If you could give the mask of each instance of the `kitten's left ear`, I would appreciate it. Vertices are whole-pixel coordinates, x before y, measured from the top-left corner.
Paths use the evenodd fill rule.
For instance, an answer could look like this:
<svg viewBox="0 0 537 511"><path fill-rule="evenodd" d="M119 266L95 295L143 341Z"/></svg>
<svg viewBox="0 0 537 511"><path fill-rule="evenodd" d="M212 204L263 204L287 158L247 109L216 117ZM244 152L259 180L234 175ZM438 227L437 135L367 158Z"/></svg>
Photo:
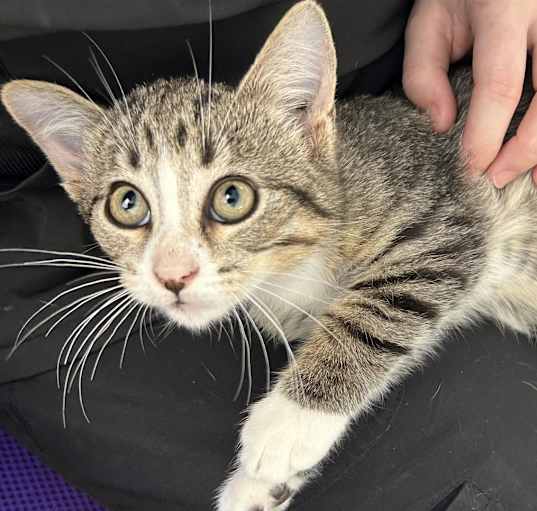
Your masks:
<svg viewBox="0 0 537 511"><path fill-rule="evenodd" d="M327 119L333 110L337 76L336 71L337 66L336 53L328 21L321 7L312 0L301 1L290 9L271 34L260 52L251 68L240 84L240 91L252 87L279 103L281 107L290 113L302 112L307 125L313 129Z"/></svg>
<svg viewBox="0 0 537 511"><path fill-rule="evenodd" d="M91 126L98 123L103 114L99 107L64 87L45 82L26 80L13 80L2 87L0 96L3 104L16 122L24 128L46 155L62 179L64 187L73 200L78 201L82 192L81 175L84 166L83 143L85 132Z"/></svg>

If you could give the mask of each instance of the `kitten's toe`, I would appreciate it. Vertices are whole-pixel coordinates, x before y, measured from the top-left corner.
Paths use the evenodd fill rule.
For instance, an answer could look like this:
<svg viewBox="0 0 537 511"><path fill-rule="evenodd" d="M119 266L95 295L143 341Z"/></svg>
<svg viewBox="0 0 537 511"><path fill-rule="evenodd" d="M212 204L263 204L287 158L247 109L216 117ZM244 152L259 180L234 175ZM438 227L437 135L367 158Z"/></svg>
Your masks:
<svg viewBox="0 0 537 511"><path fill-rule="evenodd" d="M270 496L274 499L274 505L277 506L285 503L291 496L292 492L290 488L287 484L281 484L272 488L270 492Z"/></svg>
<svg viewBox="0 0 537 511"><path fill-rule="evenodd" d="M237 470L225 483L218 497L217 506L217 511L283 511L287 510L291 502L294 492L288 485L284 484L274 485L265 481L248 476L243 471Z"/></svg>

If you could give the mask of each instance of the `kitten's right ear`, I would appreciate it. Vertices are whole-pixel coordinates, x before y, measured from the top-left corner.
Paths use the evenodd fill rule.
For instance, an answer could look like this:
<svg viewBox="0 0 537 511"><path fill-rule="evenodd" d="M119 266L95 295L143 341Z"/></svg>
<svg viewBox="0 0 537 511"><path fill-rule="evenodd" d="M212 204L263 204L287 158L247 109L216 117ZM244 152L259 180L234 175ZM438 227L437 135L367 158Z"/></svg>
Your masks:
<svg viewBox="0 0 537 511"><path fill-rule="evenodd" d="M289 10L270 35L257 57L254 63L240 84L239 90L252 89L259 91L266 97L267 101L275 101L284 112L295 114L299 111L303 113L301 117L309 129L314 131L327 122L334 107L336 83L336 53L329 24L322 8L314 0L305 0L298 3Z"/></svg>
<svg viewBox="0 0 537 511"><path fill-rule="evenodd" d="M46 155L62 179L64 187L73 200L78 201L81 193L81 175L84 164L83 146L84 134L86 129L102 120L102 111L99 107L64 87L44 82L28 80L13 80L2 87L0 97L7 110L19 125L24 128Z"/></svg>

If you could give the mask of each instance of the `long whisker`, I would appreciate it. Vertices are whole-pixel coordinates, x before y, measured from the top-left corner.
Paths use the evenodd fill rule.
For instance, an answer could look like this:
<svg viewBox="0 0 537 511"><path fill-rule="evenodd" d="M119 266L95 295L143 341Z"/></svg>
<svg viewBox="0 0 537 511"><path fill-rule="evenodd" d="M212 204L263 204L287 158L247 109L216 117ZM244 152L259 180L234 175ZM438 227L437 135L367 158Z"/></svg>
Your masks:
<svg viewBox="0 0 537 511"><path fill-rule="evenodd" d="M246 358L248 373L247 371L248 390L247 394L246 403L249 403L251 399L252 387L252 374L251 347L252 343L251 338L251 333L249 325L246 323L247 331L245 338L246 344ZM242 325L242 331L245 332L245 327L242 319L235 309L234 310L239 321L239 325Z"/></svg>
<svg viewBox="0 0 537 511"><path fill-rule="evenodd" d="M123 318L119 321L105 341L102 345L97 356L91 373L90 380L93 382L99 362L105 350L122 324L126 321L133 311L140 307L138 303L134 303L130 309L127 312ZM131 300L126 303L125 308L136 300L132 297ZM132 324L131 327L127 333L126 339L128 339L128 335L132 329ZM86 353L90 352L93 346L93 342L88 351ZM118 314L124 310L123 308L116 314ZM117 316L115 315L113 316L112 320ZM80 378L81 378L82 373L81 371Z"/></svg>
<svg viewBox="0 0 537 511"><path fill-rule="evenodd" d="M261 273L268 275L272 275L285 276L311 282L321 283L335 290L340 291L349 291L342 287L325 280L308 277L297 274L290 272L264 271ZM252 274L258 276L259 272L244 270L240 270L241 273L248 274Z"/></svg>
<svg viewBox="0 0 537 511"><path fill-rule="evenodd" d="M43 311L65 295L79 290L83 288L100 284L107 282L113 281L118 279L118 277L111 277L113 278L101 279L79 285L64 291L57 295L52 299L47 302L29 317L22 326L16 338L13 349L8 356L9 358L21 343L22 344L37 328L33 328L23 337L23 333L28 324ZM45 322L41 322L37 327L41 326ZM50 318L55 317L55 314L49 317ZM60 309L59 313L63 309Z"/></svg>
<svg viewBox="0 0 537 511"><path fill-rule="evenodd" d="M84 305L105 294L121 288L121 286L113 286L115 287L105 289L77 299L69 304L61 308L48 316L33 327L14 345L9 355L10 356L40 328L55 317L67 310L68 311L48 329L44 335L44 338L47 338L56 326L72 313Z"/></svg>
<svg viewBox="0 0 537 511"><path fill-rule="evenodd" d="M313 321L332 338L336 341L341 348L350 356L356 360L357 355L353 352L338 338L320 321L314 316L304 309L277 294L270 291L260 286L253 285L253 287L278 299L297 310L308 317Z"/></svg>
<svg viewBox="0 0 537 511"><path fill-rule="evenodd" d="M156 343L159 344L163 342L171 333L173 330L175 326L175 322L171 320L166 320L168 321L163 321L161 324L161 331L157 333Z"/></svg>
<svg viewBox="0 0 537 511"><path fill-rule="evenodd" d="M263 315L267 318L274 327L280 336L283 342L290 362L293 366L303 393L304 394L303 384L298 365L291 348L287 337L277 319L269 312L270 310L266 303L262 301L259 297L255 297L250 293L246 292L243 288L243 291L246 295L249 301L258 308Z"/></svg>
<svg viewBox="0 0 537 511"><path fill-rule="evenodd" d="M148 321L149 325L149 329L151 333L152 338L154 339L156 336L156 334L154 328L154 321L153 316L154 310L152 307L149 311Z"/></svg>
<svg viewBox="0 0 537 511"><path fill-rule="evenodd" d="M94 346L100 338L110 327L118 315L122 313L132 302L135 299L131 298L123 302L113 315L109 317L105 324L89 344L84 354L78 363L74 370L71 382L68 387L68 393L69 393L78 373L78 392L80 405L86 419L89 423L89 417L86 412L83 402L83 397L82 380L85 367L88 357L90 356ZM103 344L99 353L100 356L104 350L112 339L121 325L128 317L133 308L119 321ZM95 365L91 380L93 380L94 372L96 369Z"/></svg>
<svg viewBox="0 0 537 511"><path fill-rule="evenodd" d="M93 317L92 313L98 309L103 310L106 306L105 302L109 301L111 297L106 297L98 303L96 307L92 309L86 317L75 327L62 346L62 347L57 358L56 369L56 381L58 389L61 389L60 380L60 366L63 353L66 349L69 342L72 337L79 329L83 329L91 320ZM115 287L97 292L95 296L87 297L83 297L80 306L84 305L95 298L113 292L118 293L122 286L115 286ZM55 327L76 309L73 309L60 318L56 323L51 326L44 336L47 337ZM67 363L66 359L63 363Z"/></svg>
<svg viewBox="0 0 537 511"><path fill-rule="evenodd" d="M110 101L112 105L117 103L117 99L114 94L102 70L94 53L92 48L90 46L89 50L90 56L89 61L106 91L109 97Z"/></svg>
<svg viewBox="0 0 537 511"><path fill-rule="evenodd" d="M221 145L223 138L224 133L226 128L228 119L231 113L235 107L238 99L238 92L235 92L233 99L229 106L225 116L222 122L221 127L216 139L215 146L215 154L221 150Z"/></svg>
<svg viewBox="0 0 537 511"><path fill-rule="evenodd" d="M310 300L317 301L321 303L325 304L329 306L333 304L332 303L317 297L295 290L294 289L279 285L273 283L268 281L264 281L263 284L290 292L294 294L308 298Z"/></svg>
<svg viewBox="0 0 537 511"><path fill-rule="evenodd" d="M152 312L152 308L148 305L144 311L144 313L142 317L142 322L144 331L151 343L153 347L156 347L154 338L152 336L150 332L146 323L146 316L149 311L150 316ZM152 327L151 320L149 316L148 321L151 327ZM144 349L144 354L145 352L145 347Z"/></svg>
<svg viewBox="0 0 537 511"><path fill-rule="evenodd" d="M0 265L0 269L14 268L31 267L55 267L89 269L107 269L114 273L118 271L114 268L108 268L104 266L98 266L93 263L88 264L84 263L77 262L75 263L65 262L58 260L43 260L41 261L37 261L18 263L12 263L4 264Z"/></svg>
<svg viewBox="0 0 537 511"><path fill-rule="evenodd" d="M122 95L123 100L128 118L130 123L132 132L133 140L134 142L134 133L135 133L133 120L131 114L124 89L114 68L112 65L110 60L104 51L98 43L86 32L82 32L85 37L90 41L99 52L104 59L109 68L113 75Z"/></svg>
<svg viewBox="0 0 537 511"><path fill-rule="evenodd" d="M124 286L118 285L95 293L89 296L82 300L81 299L81 303L72 308L52 325L49 328L46 332L44 337L47 338L58 325L65 319L79 308L82 306L98 297L120 289Z"/></svg>
<svg viewBox="0 0 537 511"><path fill-rule="evenodd" d="M213 62L213 25L212 4L212 0L209 0L209 65L208 80L209 84L208 89L208 135L209 139L211 136L211 117L212 95L212 84Z"/></svg>
<svg viewBox="0 0 537 511"><path fill-rule="evenodd" d="M59 382L59 374L62 356L65 351L65 354L63 364L67 364L69 360L71 352L79 336L86 327L94 318L108 307L124 297L129 292L125 291L119 291L109 298L93 312L88 315L80 324L75 327L64 343L58 355L56 371L57 373L57 382Z"/></svg>
<svg viewBox="0 0 537 511"><path fill-rule="evenodd" d="M72 349L78 337L88 323L99 313L107 307L120 299L120 303L115 305L112 310L107 312L97 323L86 336L74 354L70 364L68 366L66 375L64 381L62 396L62 416L64 427L66 427L66 406L67 394L70 384L69 385L71 375L76 362L84 347L90 337L116 310L124 304L124 300L123 300L128 293L128 291L124 291L117 293L114 297L107 301L105 305L101 307L86 319L82 324L84 325L72 339L65 360L65 364L68 361L71 349ZM84 417L89 420L86 414L83 408Z"/></svg>
<svg viewBox="0 0 537 511"><path fill-rule="evenodd" d="M264 341L263 337L256 323L252 317L249 313L246 307L239 302L239 306L251 324L259 340L259 343L261 347L265 363L266 373L266 380L265 384L266 392L270 391L270 377L271 373L270 368L270 362L267 350Z"/></svg>
<svg viewBox="0 0 537 511"><path fill-rule="evenodd" d="M59 251L38 249L24 248L4 248L0 249L0 253L9 253L13 252L30 253L36 253L52 255L63 256L72 256L84 259L92 260L98 262L110 265L112 265L117 268L123 267L107 259L100 257L81 253L66 251Z"/></svg>
<svg viewBox="0 0 537 511"><path fill-rule="evenodd" d="M195 58L189 39L185 41L188 48L191 57L198 89L199 103L200 113L200 117L202 129L202 147L205 152L206 149L206 143L205 124L203 104L202 96L201 83Z"/></svg>
<svg viewBox="0 0 537 511"><path fill-rule="evenodd" d="M102 271L96 272L92 272L87 274L68 281L69 282L65 285L72 285L76 283L81 282L87 279L97 277L99 276L110 275L111 271L109 270L104 270ZM113 277L119 279L121 278L119 277Z"/></svg>
<svg viewBox="0 0 537 511"><path fill-rule="evenodd" d="M135 328L136 322L143 308L143 304L139 304L138 307L137 312L126 334L123 345L120 360L119 368L122 369L123 367L128 341L133 330Z"/></svg>
<svg viewBox="0 0 537 511"><path fill-rule="evenodd" d="M142 351L144 354L146 353L144 341L143 336L143 321L145 317L145 315L149 306L145 305L144 309L141 312L138 331L140 344Z"/></svg>
<svg viewBox="0 0 537 511"><path fill-rule="evenodd" d="M221 328L225 333L228 340L228 342L233 353L235 354L235 348L230 334L225 326L224 321L223 319L220 323L221 324ZM224 319L229 322L229 318L227 317Z"/></svg>
<svg viewBox="0 0 537 511"><path fill-rule="evenodd" d="M241 376L240 383L235 394L233 398L235 401L239 396L242 389L242 385L244 380L244 371L245 365L247 368L247 376L248 386L247 397L246 402L249 403L251 397L252 383L251 360L250 347L244 326L239 315L234 308L232 312L237 320L243 343L244 350L242 360Z"/></svg>

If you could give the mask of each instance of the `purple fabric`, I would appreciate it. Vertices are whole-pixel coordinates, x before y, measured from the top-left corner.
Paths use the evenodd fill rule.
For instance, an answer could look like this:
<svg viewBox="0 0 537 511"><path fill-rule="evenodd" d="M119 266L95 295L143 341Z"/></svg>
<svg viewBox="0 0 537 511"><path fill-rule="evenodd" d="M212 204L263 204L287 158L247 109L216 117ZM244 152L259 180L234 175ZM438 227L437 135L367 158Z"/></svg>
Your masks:
<svg viewBox="0 0 537 511"><path fill-rule="evenodd" d="M0 429L0 511L105 511L103 508L65 482L59 475L44 465L11 437Z"/></svg>

